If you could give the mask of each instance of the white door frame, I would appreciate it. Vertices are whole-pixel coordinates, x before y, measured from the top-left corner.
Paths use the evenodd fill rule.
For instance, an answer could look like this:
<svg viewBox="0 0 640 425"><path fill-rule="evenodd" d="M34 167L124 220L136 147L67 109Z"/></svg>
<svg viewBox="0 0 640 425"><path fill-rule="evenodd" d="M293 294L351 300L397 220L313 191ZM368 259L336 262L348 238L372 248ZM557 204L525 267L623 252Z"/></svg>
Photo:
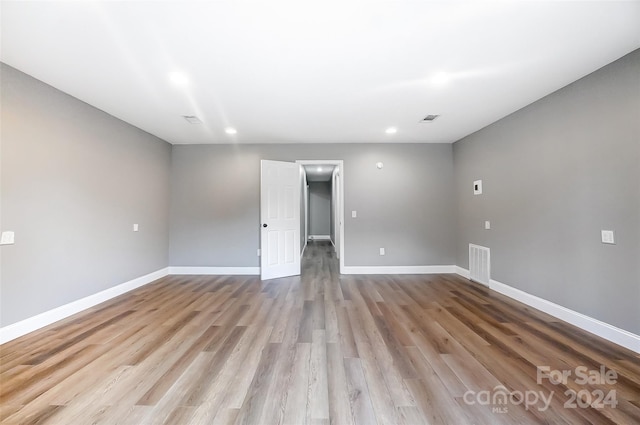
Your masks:
<svg viewBox="0 0 640 425"><path fill-rule="evenodd" d="M335 204L337 204L333 206L334 221L333 225L334 229L334 237L339 247L341 239L340 232L340 213L342 206L339 200L341 193L340 185L341 177L339 170L338 171L337 166L332 174L332 203L335 199ZM337 253L338 259L340 259L341 253L339 249L336 249Z"/></svg>
<svg viewBox="0 0 640 425"><path fill-rule="evenodd" d="M333 165L336 167L339 178L337 215L336 220L339 224L338 238L339 238L337 249L338 250L337 254L339 258L339 272L342 273L344 266L344 189L344 160L296 160L296 163L303 165Z"/></svg>
<svg viewBox="0 0 640 425"><path fill-rule="evenodd" d="M301 165L300 169L303 177L301 184L303 185L302 189L302 193L304 204L304 245L301 249L301 256L306 248L308 240L308 233L309 225L308 221L309 213L309 186L307 180L306 173Z"/></svg>

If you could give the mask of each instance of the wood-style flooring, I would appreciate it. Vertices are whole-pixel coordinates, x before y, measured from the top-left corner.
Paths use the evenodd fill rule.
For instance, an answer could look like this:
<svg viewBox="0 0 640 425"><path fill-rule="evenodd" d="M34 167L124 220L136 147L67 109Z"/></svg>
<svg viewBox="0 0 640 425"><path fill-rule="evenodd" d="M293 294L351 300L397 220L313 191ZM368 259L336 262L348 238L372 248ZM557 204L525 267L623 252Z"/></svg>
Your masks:
<svg viewBox="0 0 640 425"><path fill-rule="evenodd" d="M334 254L327 243L311 243L305 253L302 276L262 282L256 276L170 276L16 340L0 346L0 422L10 424L301 424L640 424L640 356L454 275L339 276ZM553 381L537 370L548 365ZM593 371L589 382L581 382L587 371ZM572 373L564 381L560 378L563 370ZM612 382L600 382L608 375Z"/></svg>

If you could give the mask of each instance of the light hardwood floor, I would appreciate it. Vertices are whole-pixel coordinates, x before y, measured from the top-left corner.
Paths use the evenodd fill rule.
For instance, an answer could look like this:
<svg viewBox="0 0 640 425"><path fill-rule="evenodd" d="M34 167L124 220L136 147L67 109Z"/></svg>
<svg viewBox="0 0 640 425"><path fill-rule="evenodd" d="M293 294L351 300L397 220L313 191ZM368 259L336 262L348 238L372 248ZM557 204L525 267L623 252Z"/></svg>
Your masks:
<svg viewBox="0 0 640 425"><path fill-rule="evenodd" d="M0 421L11 424L232 424L526 424L545 423L640 424L640 356L575 328L454 275L338 276L336 260L328 244L315 242L305 252L302 276L262 282L257 277L219 276L170 276L0 347ZM614 383L580 383L581 369L599 371L601 366L618 374ZM572 373L565 382L555 383L544 377L538 385L538 366ZM580 407L597 400L600 390L604 396L615 390L616 407ZM509 395L505 405L493 397L502 392ZM578 394L574 408L565 405L574 395ZM536 404L534 396L551 400L548 409L540 398Z"/></svg>

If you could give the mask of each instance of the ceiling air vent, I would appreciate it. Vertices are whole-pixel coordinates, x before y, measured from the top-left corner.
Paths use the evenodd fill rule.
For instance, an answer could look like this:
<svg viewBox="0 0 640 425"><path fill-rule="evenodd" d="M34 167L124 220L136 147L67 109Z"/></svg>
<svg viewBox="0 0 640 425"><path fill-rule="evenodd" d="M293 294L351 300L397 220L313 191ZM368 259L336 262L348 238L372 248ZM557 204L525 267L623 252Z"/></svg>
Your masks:
<svg viewBox="0 0 640 425"><path fill-rule="evenodd" d="M192 116L186 115L182 117L191 124L200 124L203 122L196 116Z"/></svg>
<svg viewBox="0 0 640 425"><path fill-rule="evenodd" d="M437 117L438 119L439 115L431 114L429 115L428 115L419 122L427 122L425 123L433 122Z"/></svg>

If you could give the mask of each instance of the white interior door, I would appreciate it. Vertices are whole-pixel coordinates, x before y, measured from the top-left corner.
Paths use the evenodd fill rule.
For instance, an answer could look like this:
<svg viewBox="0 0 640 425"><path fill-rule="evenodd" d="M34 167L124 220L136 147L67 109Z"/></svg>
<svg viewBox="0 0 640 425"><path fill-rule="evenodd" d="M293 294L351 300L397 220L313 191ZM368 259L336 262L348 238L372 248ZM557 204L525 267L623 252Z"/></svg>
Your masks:
<svg viewBox="0 0 640 425"><path fill-rule="evenodd" d="M300 165L295 163L265 160L261 160L261 279L269 279L300 274L300 196L301 191L300 182Z"/></svg>

